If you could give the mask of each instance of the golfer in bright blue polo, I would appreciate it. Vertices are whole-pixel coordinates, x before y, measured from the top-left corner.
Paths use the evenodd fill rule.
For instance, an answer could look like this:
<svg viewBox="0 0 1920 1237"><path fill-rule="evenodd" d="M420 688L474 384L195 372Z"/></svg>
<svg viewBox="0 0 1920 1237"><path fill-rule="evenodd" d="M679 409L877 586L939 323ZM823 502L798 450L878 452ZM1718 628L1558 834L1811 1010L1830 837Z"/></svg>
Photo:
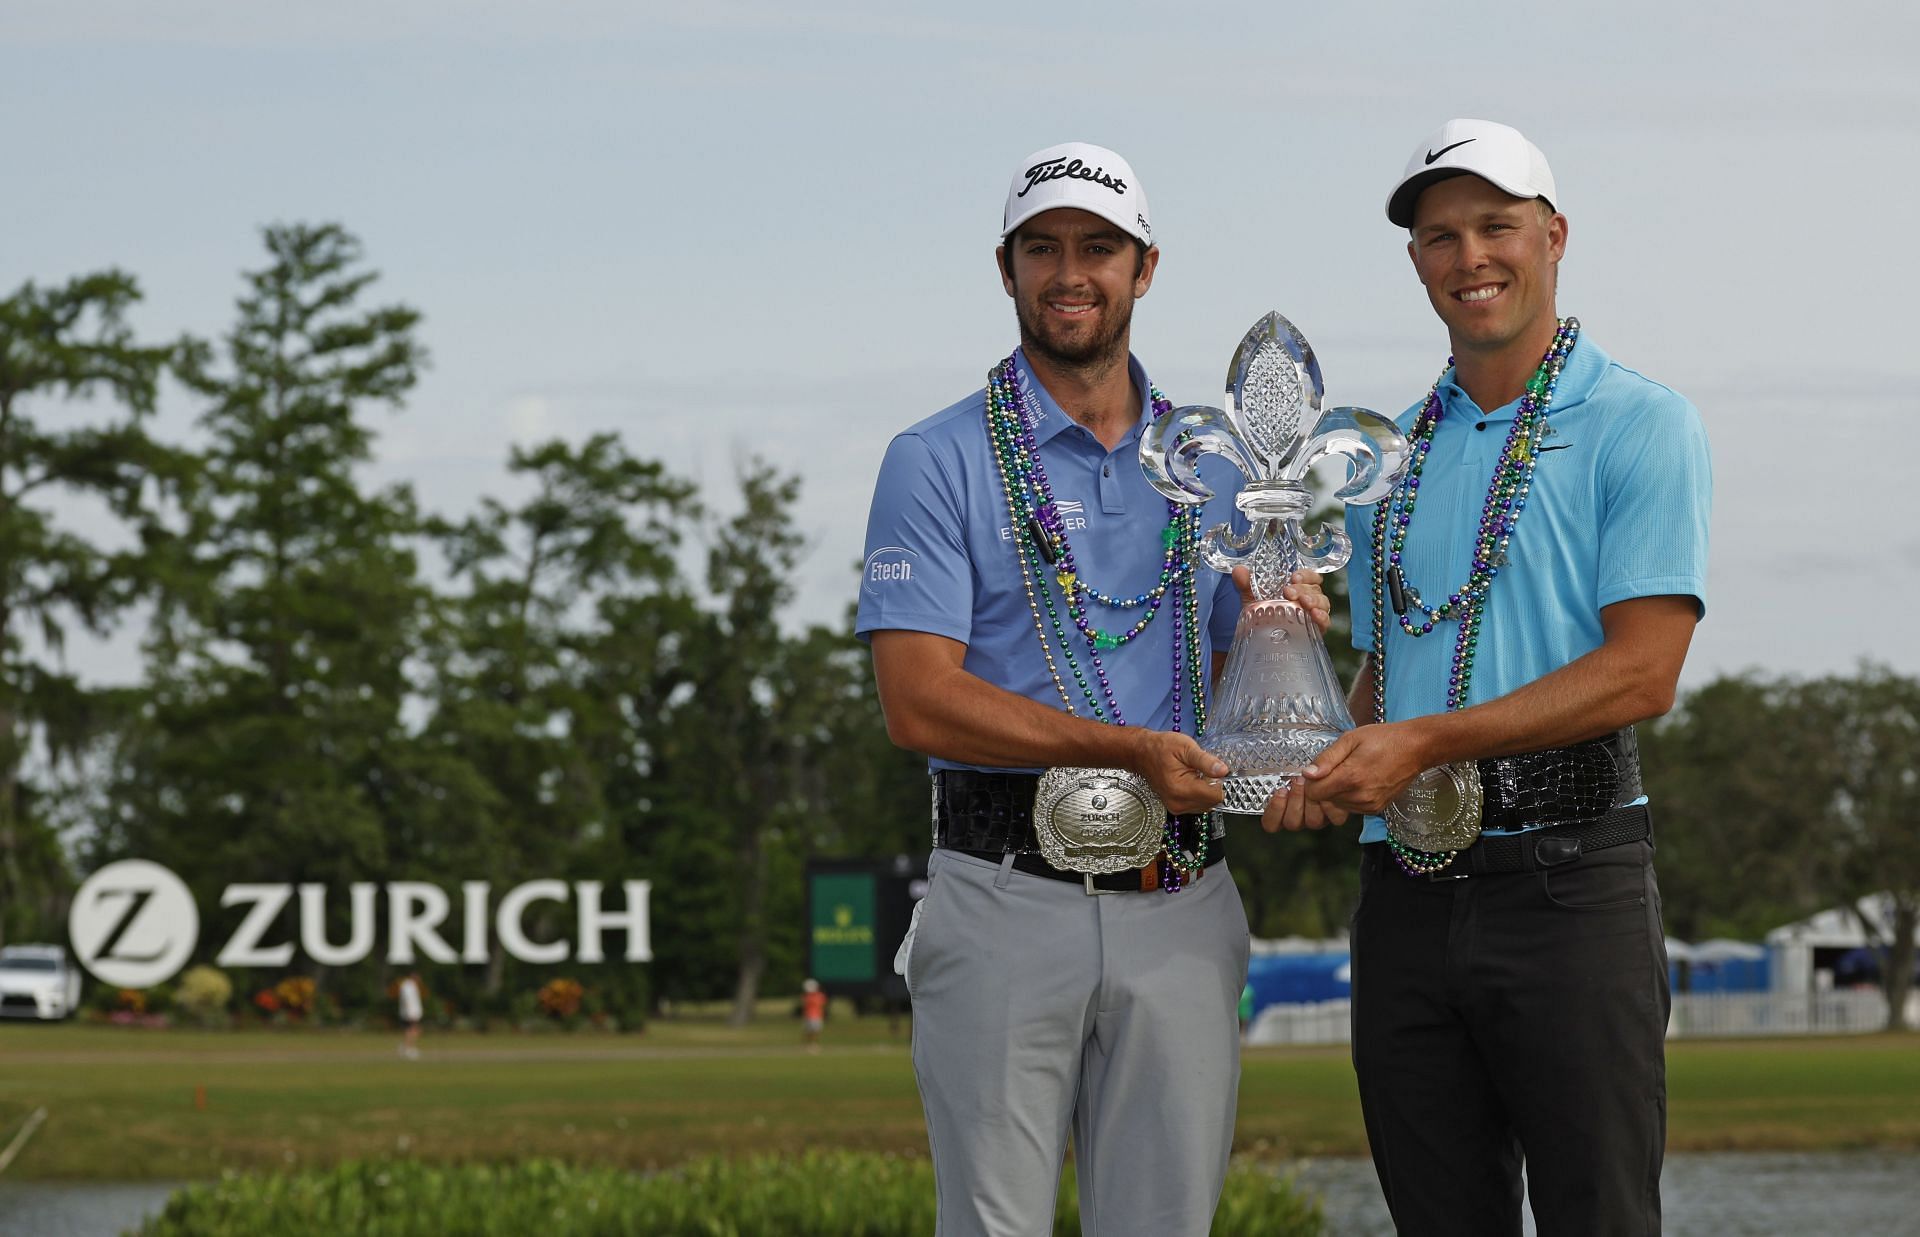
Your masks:
<svg viewBox="0 0 1920 1237"><path fill-rule="evenodd" d="M1557 302L1557 275L1570 230L1545 156L1511 127L1457 119L1416 148L1387 204L1453 353L1431 392L1402 416L1414 461L1396 491L1374 509L1353 509L1355 642L1368 656L1349 700L1355 719L1374 719L1332 744L1275 814L1291 824L1366 812L1360 902L1353 925L1354 1059L1375 1167L1401 1234L1520 1234L1521 1169L1541 1233L1657 1233L1666 1113L1663 1046L1669 999L1651 828L1631 726L1667 711L1705 596L1710 467L1700 416L1681 395L1616 363Z"/></svg>

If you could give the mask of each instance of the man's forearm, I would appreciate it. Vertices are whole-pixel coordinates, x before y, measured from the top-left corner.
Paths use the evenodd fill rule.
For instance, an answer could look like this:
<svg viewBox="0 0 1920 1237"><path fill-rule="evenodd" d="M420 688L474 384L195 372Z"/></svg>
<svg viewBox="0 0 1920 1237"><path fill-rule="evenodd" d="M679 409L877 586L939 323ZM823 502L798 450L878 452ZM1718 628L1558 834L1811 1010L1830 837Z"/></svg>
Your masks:
<svg viewBox="0 0 1920 1237"><path fill-rule="evenodd" d="M992 768L1025 768L1067 766L1118 767L1143 776L1170 813L1183 814L1211 810L1223 800L1219 782L1228 772L1227 766L1184 733L1111 725L1068 714L991 684L964 669L965 647L952 639L915 632L881 631L872 636L876 682L891 739L898 745L945 760Z"/></svg>
<svg viewBox="0 0 1920 1237"><path fill-rule="evenodd" d="M1378 812L1398 796L1421 770L1447 763L1563 746L1602 735L1669 710L1698 612L1693 597L1663 595L1616 603L1600 612L1604 638L1600 648L1500 698L1456 712L1438 713L1380 725L1362 724L1331 744L1306 771L1308 797L1350 811ZM1371 676L1364 672L1349 698L1357 720L1371 711Z"/></svg>
<svg viewBox="0 0 1920 1237"><path fill-rule="evenodd" d="M1148 732L1131 727L1118 727L1067 714L991 684L956 666L922 673L914 683L881 693L889 736L897 745L940 759L988 767L1038 767L1076 765L1138 768L1145 758L1141 740Z"/></svg>
<svg viewBox="0 0 1920 1237"><path fill-rule="evenodd" d="M1674 680L1637 663L1631 650L1606 645L1502 697L1463 710L1411 719L1405 724L1415 732L1425 768L1453 761L1500 756L1573 744L1598 737L1666 712L1673 702Z"/></svg>

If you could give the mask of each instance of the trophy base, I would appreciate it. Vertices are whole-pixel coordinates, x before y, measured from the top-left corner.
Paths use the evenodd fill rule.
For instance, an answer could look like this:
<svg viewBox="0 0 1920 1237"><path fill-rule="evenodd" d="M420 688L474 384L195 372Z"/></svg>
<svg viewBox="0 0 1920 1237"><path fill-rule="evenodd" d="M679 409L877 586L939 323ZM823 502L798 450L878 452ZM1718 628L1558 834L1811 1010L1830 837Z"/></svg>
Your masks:
<svg viewBox="0 0 1920 1237"><path fill-rule="evenodd" d="M1260 816L1273 792L1281 786L1289 782L1293 775L1266 774L1246 777L1230 777L1223 782L1224 799L1219 810L1232 814Z"/></svg>
<svg viewBox="0 0 1920 1237"><path fill-rule="evenodd" d="M1295 725L1204 738L1201 747L1225 761L1231 771L1223 784L1224 798L1222 811L1259 817L1273 791L1290 782L1308 764L1340 736L1342 730L1331 727Z"/></svg>

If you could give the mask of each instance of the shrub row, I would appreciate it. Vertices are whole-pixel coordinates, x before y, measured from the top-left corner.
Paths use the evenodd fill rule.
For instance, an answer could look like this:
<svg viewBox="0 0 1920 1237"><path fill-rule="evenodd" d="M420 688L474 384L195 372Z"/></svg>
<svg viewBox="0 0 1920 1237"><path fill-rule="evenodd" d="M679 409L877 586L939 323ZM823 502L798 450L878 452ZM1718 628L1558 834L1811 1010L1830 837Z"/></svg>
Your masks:
<svg viewBox="0 0 1920 1237"><path fill-rule="evenodd" d="M235 1176L181 1190L138 1232L140 1237L331 1237L345 1232L371 1237L436 1237L453 1232L481 1237L622 1237L642 1233L655 1237L923 1237L935 1227L932 1168L926 1161L885 1155L831 1151L781 1158L700 1161L652 1175L536 1160L507 1165L430 1165L413 1161L349 1162L331 1169L283 1175ZM1237 1164L1230 1174L1212 1232L1217 1237L1310 1237L1323 1231L1319 1206L1269 1169ZM1070 1169L1056 1210L1055 1234L1080 1233Z"/></svg>

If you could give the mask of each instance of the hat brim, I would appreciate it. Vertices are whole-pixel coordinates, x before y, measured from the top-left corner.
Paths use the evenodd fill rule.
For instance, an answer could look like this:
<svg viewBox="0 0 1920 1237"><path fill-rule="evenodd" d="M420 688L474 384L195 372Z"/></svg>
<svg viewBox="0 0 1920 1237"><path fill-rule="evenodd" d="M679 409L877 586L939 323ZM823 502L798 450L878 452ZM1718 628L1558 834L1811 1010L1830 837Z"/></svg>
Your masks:
<svg viewBox="0 0 1920 1237"><path fill-rule="evenodd" d="M1119 211L1102 209L1092 204L1065 202L1041 203L1022 213L1006 224L999 237L1003 242L1024 224L1038 216L1052 210L1081 210L1104 219L1130 237L1151 248L1153 242L1139 234L1136 223L1128 219Z"/></svg>
<svg viewBox="0 0 1920 1237"><path fill-rule="evenodd" d="M1512 196L1525 200L1541 200L1551 202L1542 195L1506 184L1476 169L1457 167L1441 167L1415 174L1404 181L1394 190L1387 203L1386 212L1390 222L1397 227L1412 229L1418 197L1428 188L1441 181L1467 175L1477 176Z"/></svg>

